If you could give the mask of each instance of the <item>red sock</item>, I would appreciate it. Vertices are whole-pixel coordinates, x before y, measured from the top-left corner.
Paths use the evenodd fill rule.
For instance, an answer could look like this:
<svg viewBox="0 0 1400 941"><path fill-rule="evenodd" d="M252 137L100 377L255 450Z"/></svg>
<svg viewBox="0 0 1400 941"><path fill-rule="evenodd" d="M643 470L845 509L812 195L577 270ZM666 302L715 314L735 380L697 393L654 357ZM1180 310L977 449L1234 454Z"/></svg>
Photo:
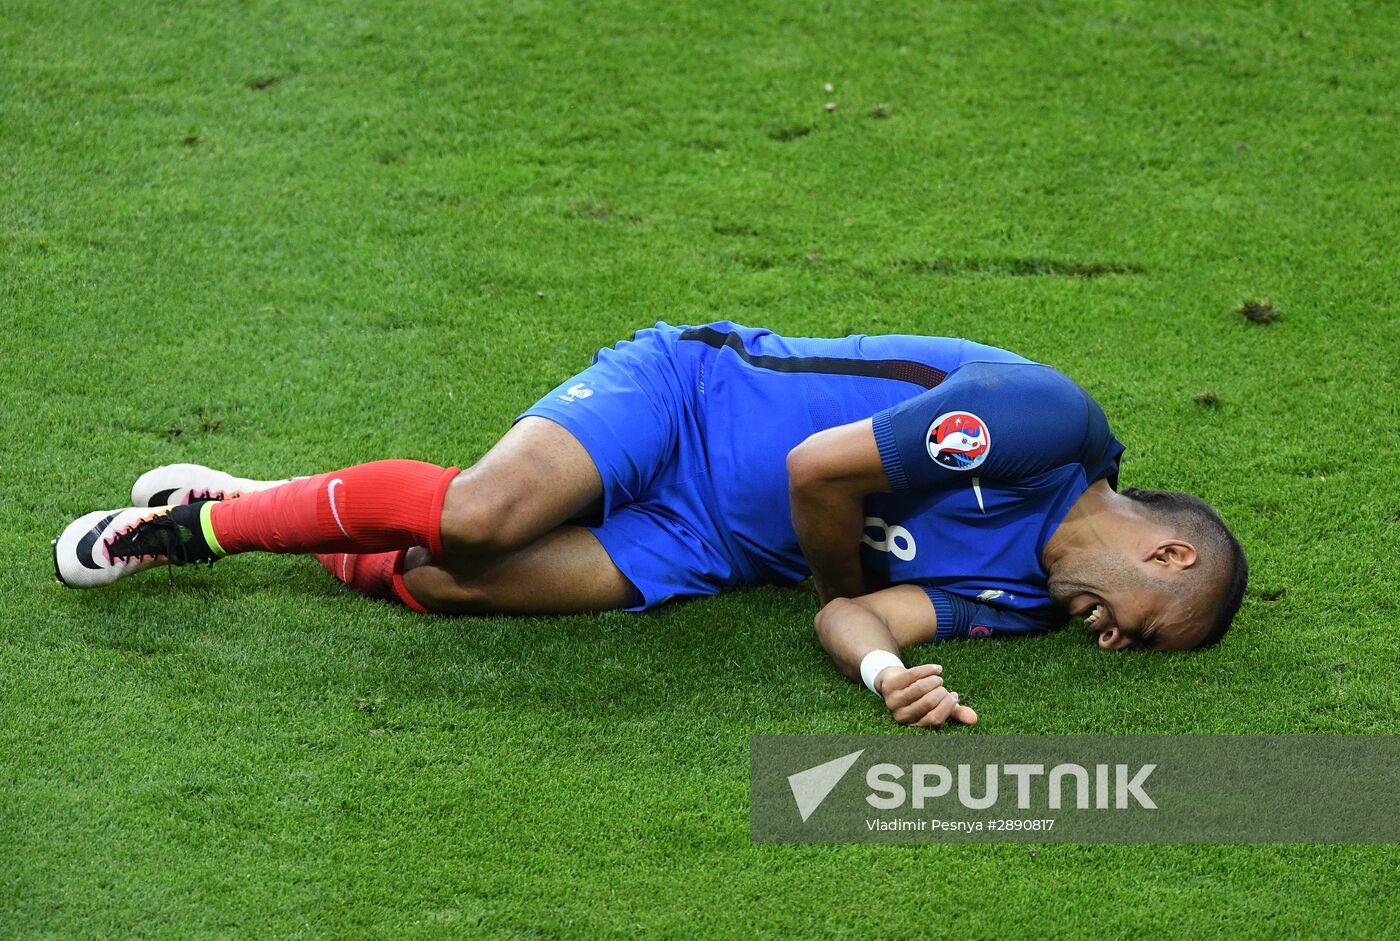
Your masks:
<svg viewBox="0 0 1400 941"><path fill-rule="evenodd" d="M319 554L314 556L334 577L364 595L375 598L395 598L411 609L420 613L429 613L427 608L409 594L403 579L403 560L408 550L396 550L382 553L364 554L343 553Z"/></svg>
<svg viewBox="0 0 1400 941"><path fill-rule="evenodd" d="M434 555L442 555L440 520L446 489L459 470L410 460L383 460L302 479L212 505L208 521L221 554L257 551L288 553L375 553L426 545Z"/></svg>
<svg viewBox="0 0 1400 941"><path fill-rule="evenodd" d="M318 553L313 556L337 579L360 593L373 598L387 598L393 595L393 576L399 556L408 550L396 550L381 553L367 554L341 553L326 554Z"/></svg>

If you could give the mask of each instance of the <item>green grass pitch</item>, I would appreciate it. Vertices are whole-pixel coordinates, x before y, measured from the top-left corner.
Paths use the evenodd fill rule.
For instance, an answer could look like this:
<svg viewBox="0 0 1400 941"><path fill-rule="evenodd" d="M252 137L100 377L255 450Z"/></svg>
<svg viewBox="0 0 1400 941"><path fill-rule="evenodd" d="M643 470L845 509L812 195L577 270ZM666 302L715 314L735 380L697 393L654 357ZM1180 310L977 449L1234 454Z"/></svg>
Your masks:
<svg viewBox="0 0 1400 941"><path fill-rule="evenodd" d="M1194 490L1219 506L1250 550L1253 584L1231 637L1198 656L1103 655L1076 625L1050 637L932 648L984 724L951 733L1400 733L1400 325L1397 313L1397 7L1391 3L617 2L114 3L11 0L0 11L0 915L2 937L841 937L845 938L1396 937L1398 848L1391 846L752 846L747 839L747 742L754 733L899 733L869 694L838 679L812 638L810 589L758 589L638 616L444 620L353 597L308 560L253 556L78 594L52 582L48 540L80 512L123 505L132 479L150 466L189 459L255 476L306 473L387 455L466 464L484 451L515 414L603 346L648 323L732 319L799 335L922 331L989 341L1058 366L1099 397L1128 449L1124 483Z"/></svg>

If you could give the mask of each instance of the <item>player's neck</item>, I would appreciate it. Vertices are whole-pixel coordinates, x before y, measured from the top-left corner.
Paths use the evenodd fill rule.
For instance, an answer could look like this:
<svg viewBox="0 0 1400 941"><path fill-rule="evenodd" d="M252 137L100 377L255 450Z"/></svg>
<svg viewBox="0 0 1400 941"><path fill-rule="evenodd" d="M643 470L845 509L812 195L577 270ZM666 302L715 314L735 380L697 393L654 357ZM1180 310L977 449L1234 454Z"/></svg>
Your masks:
<svg viewBox="0 0 1400 941"><path fill-rule="evenodd" d="M1071 507L1045 545L1042 560L1046 570L1051 571L1068 556L1087 550L1103 549L1114 542L1114 536L1119 533L1126 520L1121 503L1124 498L1113 491L1104 480L1099 480L1085 490Z"/></svg>

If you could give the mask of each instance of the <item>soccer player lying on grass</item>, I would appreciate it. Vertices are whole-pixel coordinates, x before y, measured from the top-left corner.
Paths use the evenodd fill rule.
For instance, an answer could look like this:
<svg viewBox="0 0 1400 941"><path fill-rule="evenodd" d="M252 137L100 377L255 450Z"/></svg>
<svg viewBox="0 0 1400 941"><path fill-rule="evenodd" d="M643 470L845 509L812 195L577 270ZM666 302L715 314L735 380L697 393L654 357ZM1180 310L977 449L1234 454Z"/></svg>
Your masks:
<svg viewBox="0 0 1400 941"><path fill-rule="evenodd" d="M133 486L132 509L93 512L71 523L54 543L57 577L69 587L97 587L153 565L204 562L247 551L314 554L334 576L366 595L396 599L416 611L468 614L644 610L678 597L712 594L741 586L812 578L822 606L815 623L822 644L845 676L863 679L901 723L928 726L977 720L930 663L905 670L899 649L932 640L1045 630L1082 616L1101 649L1185 650L1214 644L1227 630L1245 589L1246 563L1239 544L1209 506L1189 494L1116 489L1121 446L1093 398L1055 369L967 340L909 336L798 339L722 322L691 329L660 324L597 354L592 365L535 403L481 460L465 471L409 460L385 460L287 481L251 481L191 464L149 471Z"/></svg>

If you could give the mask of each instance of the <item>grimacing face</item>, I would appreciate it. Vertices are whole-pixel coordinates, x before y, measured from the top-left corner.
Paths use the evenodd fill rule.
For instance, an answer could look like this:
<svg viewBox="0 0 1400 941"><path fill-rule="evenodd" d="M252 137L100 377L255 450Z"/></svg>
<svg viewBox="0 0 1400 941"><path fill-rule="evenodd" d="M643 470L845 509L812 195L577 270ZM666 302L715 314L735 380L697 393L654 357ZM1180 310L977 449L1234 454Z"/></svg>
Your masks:
<svg viewBox="0 0 1400 941"><path fill-rule="evenodd" d="M1194 648L1209 629L1204 607L1183 582L1180 572L1172 569L1155 556L1142 562L1103 555L1070 560L1048 581L1051 598L1074 617L1083 618L1099 648L1106 650L1188 650Z"/></svg>

